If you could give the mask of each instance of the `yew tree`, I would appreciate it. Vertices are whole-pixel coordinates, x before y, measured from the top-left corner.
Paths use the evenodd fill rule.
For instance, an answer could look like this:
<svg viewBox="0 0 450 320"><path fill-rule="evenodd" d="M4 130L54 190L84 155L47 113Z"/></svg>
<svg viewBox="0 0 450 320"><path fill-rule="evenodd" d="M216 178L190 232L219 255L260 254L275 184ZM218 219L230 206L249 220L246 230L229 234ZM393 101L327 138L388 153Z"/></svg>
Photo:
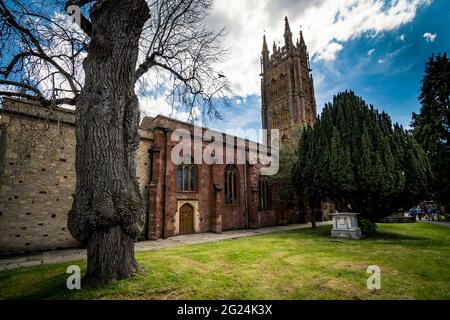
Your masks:
<svg viewBox="0 0 450 320"><path fill-rule="evenodd" d="M419 114L413 114L413 120L412 125L415 138L421 145L425 151L430 162L433 173L433 177L431 185L434 198L448 209L450 206L450 176L449 172L450 168L450 59L446 53L431 56L425 65L425 74L423 79L419 98L421 105Z"/></svg>
<svg viewBox="0 0 450 320"><path fill-rule="evenodd" d="M352 92L345 91L334 96L332 103L326 104L315 126L306 128L299 141L298 159L294 168L294 181L298 193L313 199L329 199L335 202L338 211L348 211L359 212L361 216L374 222L392 214L402 208L407 209L426 199L429 194L429 182L432 175L426 154L412 134L397 124L393 124L388 114L377 110Z"/></svg>
<svg viewBox="0 0 450 320"><path fill-rule="evenodd" d="M68 217L68 227L73 236L87 247L88 257L86 274L83 279L85 285L95 286L128 277L139 271L134 255L134 241L141 231L144 223L143 199L139 191L135 168L135 158L139 140L138 128L140 119L139 101L136 92L142 91L146 94L169 93L175 106L186 108L192 115L201 113L213 116L218 114L214 101L225 97L229 90L227 80L213 69L225 53L220 41L224 35L223 30L208 31L206 27L208 14L212 6L212 0L56 0L44 1L0 0L0 96L36 101L46 108L68 105L74 106L76 115L76 188L72 208ZM149 83L159 89L149 90Z"/></svg>

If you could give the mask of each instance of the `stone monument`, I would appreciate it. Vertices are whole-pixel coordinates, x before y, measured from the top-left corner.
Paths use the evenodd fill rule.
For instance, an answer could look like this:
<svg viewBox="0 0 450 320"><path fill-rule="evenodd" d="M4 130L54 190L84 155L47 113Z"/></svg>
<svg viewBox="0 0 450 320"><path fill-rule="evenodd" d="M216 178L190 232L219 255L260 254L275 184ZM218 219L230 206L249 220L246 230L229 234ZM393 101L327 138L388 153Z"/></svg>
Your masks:
<svg viewBox="0 0 450 320"><path fill-rule="evenodd" d="M357 216L360 213L332 213L333 221L333 228L331 232L331 236L334 237L354 239L361 239L361 229L358 227Z"/></svg>

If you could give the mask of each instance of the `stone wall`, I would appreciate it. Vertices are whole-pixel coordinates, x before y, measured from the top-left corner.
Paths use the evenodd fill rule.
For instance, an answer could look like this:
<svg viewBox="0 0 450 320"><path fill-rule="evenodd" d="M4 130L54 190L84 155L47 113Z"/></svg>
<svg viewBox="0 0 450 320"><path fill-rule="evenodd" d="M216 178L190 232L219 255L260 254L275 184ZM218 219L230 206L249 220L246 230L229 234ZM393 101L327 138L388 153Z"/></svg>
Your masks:
<svg viewBox="0 0 450 320"><path fill-rule="evenodd" d="M75 117L72 111L60 109L54 110L44 109L34 104L5 99L1 115L0 162L0 253L26 252L71 247L79 245L67 229L67 216L72 204L72 196L75 190ZM137 157L137 174L146 205L148 208L148 172L149 165L148 150L152 144L152 133L141 130L141 142Z"/></svg>

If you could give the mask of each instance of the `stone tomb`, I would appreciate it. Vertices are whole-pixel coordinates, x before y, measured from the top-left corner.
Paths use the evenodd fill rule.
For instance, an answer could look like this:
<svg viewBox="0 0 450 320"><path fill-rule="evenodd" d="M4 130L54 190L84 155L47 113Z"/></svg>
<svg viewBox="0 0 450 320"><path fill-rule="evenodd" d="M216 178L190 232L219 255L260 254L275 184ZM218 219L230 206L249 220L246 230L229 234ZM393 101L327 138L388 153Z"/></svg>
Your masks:
<svg viewBox="0 0 450 320"><path fill-rule="evenodd" d="M331 232L331 236L340 238L359 239L361 238L361 230L358 226L357 217L360 213L332 213L333 221L333 228Z"/></svg>

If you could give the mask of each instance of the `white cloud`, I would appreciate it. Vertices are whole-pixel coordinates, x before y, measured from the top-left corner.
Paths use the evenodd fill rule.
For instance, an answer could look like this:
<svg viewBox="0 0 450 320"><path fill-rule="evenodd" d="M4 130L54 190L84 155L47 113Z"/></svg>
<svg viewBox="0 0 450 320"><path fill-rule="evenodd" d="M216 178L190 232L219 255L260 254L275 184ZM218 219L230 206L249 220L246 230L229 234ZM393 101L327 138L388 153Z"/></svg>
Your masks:
<svg viewBox="0 0 450 320"><path fill-rule="evenodd" d="M411 46L413 44L408 44L410 45L406 45L394 51L387 53L384 58L378 60L378 63L381 64L397 56L403 51L407 48Z"/></svg>
<svg viewBox="0 0 450 320"><path fill-rule="evenodd" d="M368 56L372 56L376 50L374 49L370 49L367 53Z"/></svg>
<svg viewBox="0 0 450 320"><path fill-rule="evenodd" d="M156 97L152 96L139 96L139 102L141 111L145 116L149 116L153 117L159 114L168 116L172 114L172 108L167 101L166 96L160 96Z"/></svg>
<svg viewBox="0 0 450 320"><path fill-rule="evenodd" d="M433 34L429 32L427 32L423 35L423 39L424 37L425 41L430 42L434 42L437 36L437 34Z"/></svg>
<svg viewBox="0 0 450 320"><path fill-rule="evenodd" d="M283 41L284 23L284 16L288 15L295 42L301 25L312 58L316 60L334 60L338 52L344 48L346 42L367 33L371 36L375 36L383 32L393 30L413 20L419 7L430 4L432 0L399 0L395 1L379 0L280 0L276 1L266 0L216 0L209 22L210 27L217 29L224 26L228 29L229 33L227 43L231 53L219 67L233 84L233 88L236 93L242 96L260 93L260 85L258 77L260 71L260 54L262 47L262 38L264 29L270 50L274 41Z"/></svg>
<svg viewBox="0 0 450 320"><path fill-rule="evenodd" d="M140 108L142 117L147 116L154 117L158 115L163 115L171 117L183 121L190 121L190 113L182 111L178 111L170 105L167 100L165 95L161 95L157 97L151 96L146 96L138 95ZM198 110L193 110L194 114L198 114Z"/></svg>
<svg viewBox="0 0 450 320"><path fill-rule="evenodd" d="M318 56L318 58L324 60L324 61L328 61L335 60L337 53L343 49L343 46L340 44L335 42L331 42L333 43L328 44L327 48L324 49Z"/></svg>

